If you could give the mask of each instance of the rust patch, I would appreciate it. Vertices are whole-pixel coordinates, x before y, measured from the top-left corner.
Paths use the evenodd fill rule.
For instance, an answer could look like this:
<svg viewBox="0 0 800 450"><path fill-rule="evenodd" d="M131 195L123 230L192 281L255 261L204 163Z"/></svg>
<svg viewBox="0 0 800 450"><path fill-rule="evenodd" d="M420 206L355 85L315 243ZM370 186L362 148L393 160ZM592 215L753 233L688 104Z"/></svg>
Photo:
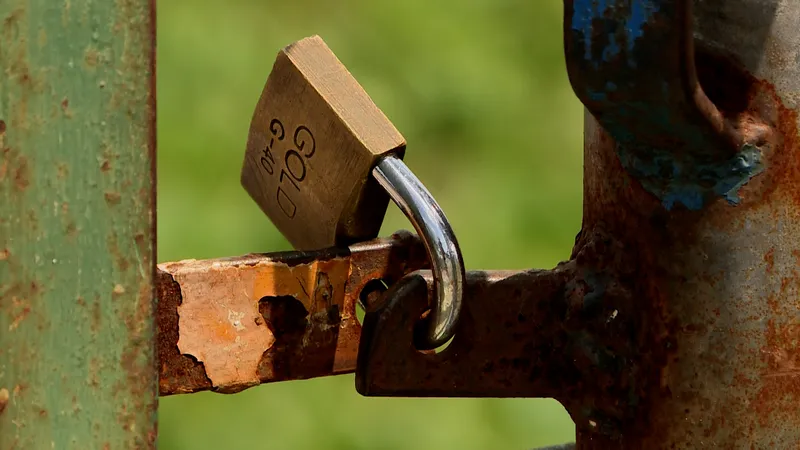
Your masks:
<svg viewBox="0 0 800 450"><path fill-rule="evenodd" d="M758 208L777 199L775 195L793 197L795 205L800 206L800 159L796 157L800 149L800 142L798 142L797 113L785 106L774 85L747 72L734 56L698 48L696 60L697 75L703 90L732 127L760 148L765 170L748 181L739 191L742 201L738 206L743 209ZM721 223L720 229L733 224L726 222L730 214L724 214L724 205L714 204L711 208Z"/></svg>
<svg viewBox="0 0 800 450"><path fill-rule="evenodd" d="M771 97L776 109L776 121L775 126L782 139L782 145L774 157L768 170L769 174L774 181L769 189L765 194L764 199L768 200L768 195L774 192L790 198L795 206L795 210L800 209L800 157L800 133L798 129L798 117L797 112L784 106L774 86L766 82L761 82L762 89Z"/></svg>
<svg viewBox="0 0 800 450"><path fill-rule="evenodd" d="M0 121L0 135L4 135L6 131L6 125L5 121L1 120Z"/></svg>
<svg viewBox="0 0 800 450"><path fill-rule="evenodd" d="M101 305L99 299L92 304L91 311L91 327L92 331L96 332L100 329L101 325L102 311Z"/></svg>
<svg viewBox="0 0 800 450"><path fill-rule="evenodd" d="M26 190L30 183L29 179L30 175L30 171L27 158L23 155L19 155L17 159L17 166L14 177L15 186L18 191L22 191Z"/></svg>
<svg viewBox="0 0 800 450"><path fill-rule="evenodd" d="M109 172L113 167L113 163L119 159L119 154L115 153L110 146L109 142L104 142L101 144L103 148L102 159L100 164L100 168L102 172Z"/></svg>
<svg viewBox="0 0 800 450"><path fill-rule="evenodd" d="M66 224L65 229L65 233L71 238L73 238L77 236L77 227L75 223L71 221L70 221Z"/></svg>
<svg viewBox="0 0 800 450"><path fill-rule="evenodd" d="M115 206L119 204L121 200L121 194L117 192L109 191L108 191L104 193L104 195L106 203L110 206Z"/></svg>
<svg viewBox="0 0 800 450"><path fill-rule="evenodd" d="M21 6L17 8L4 18L4 25L8 30L12 27L17 25L17 24L25 13L25 9Z"/></svg>
<svg viewBox="0 0 800 450"><path fill-rule="evenodd" d="M8 328L8 332L14 331L24 320L30 313L31 309L30 305L23 301L20 301L15 298L12 298L12 303L14 308L18 310Z"/></svg>
<svg viewBox="0 0 800 450"><path fill-rule="evenodd" d="M66 118L73 118L73 113L72 109L70 109L69 105L69 101L67 97L63 98L60 104L62 112Z"/></svg>
<svg viewBox="0 0 800 450"><path fill-rule="evenodd" d="M112 293L114 297L122 295L126 292L125 288L121 284L117 284L112 288Z"/></svg>
<svg viewBox="0 0 800 450"><path fill-rule="evenodd" d="M783 426L787 426L791 423L800 427L800 324L792 324L781 326L776 326L773 319L768 322L767 335L767 344L762 351L763 358L767 365L761 379L762 385L754 403L754 408L761 426L769 426L769 421L778 418L783 422Z"/></svg>
<svg viewBox="0 0 800 450"><path fill-rule="evenodd" d="M752 201L748 203L755 208L764 203L778 201L778 196L791 198L795 207L800 208L800 160L797 156L800 151L800 142L798 142L797 113L784 105L774 85L766 81L750 77L746 98L741 116L747 118L756 118L769 127L769 131L765 136L764 157L767 162L764 172L750 181L743 191ZM741 93L736 92L728 94L727 98L742 98Z"/></svg>
<svg viewBox="0 0 800 450"><path fill-rule="evenodd" d="M766 271L768 274L773 272L775 260L774 258L775 254L775 248L771 248L764 256L764 260L766 264Z"/></svg>
<svg viewBox="0 0 800 450"><path fill-rule="evenodd" d="M23 384L17 384L13 389L12 394L13 392L14 397L18 397L19 396L27 389L27 385Z"/></svg>
<svg viewBox="0 0 800 450"><path fill-rule="evenodd" d="M123 252L120 251L117 240L116 234L112 233L107 240L107 247L110 255L113 259L117 268L122 272L126 271L130 267L130 263L128 261L125 257Z"/></svg>
<svg viewBox="0 0 800 450"><path fill-rule="evenodd" d="M179 338L178 327L178 308L182 301L180 287L170 274L157 269L156 279L157 299L158 297L156 317L158 331L157 344L157 349L159 364L159 390L161 395L177 394L211 389L212 385L206 374L203 364L189 355L182 355L178 349L177 343Z"/></svg>
<svg viewBox="0 0 800 450"><path fill-rule="evenodd" d="M0 415L2 415L5 410L6 409L9 402L9 398L10 398L9 392L6 388L2 388L1 390L0 388Z"/></svg>
<svg viewBox="0 0 800 450"><path fill-rule="evenodd" d="M183 354L191 355L204 364L206 372L214 387L223 390L232 386L241 385L245 386L258 384L257 366L262 354L274 344L274 336L266 325L257 323L259 314L256 287L258 274L252 270L241 270L235 266L225 266L216 261L187 260L175 263L159 265L160 269L170 274L181 287L182 304L178 306L179 332L178 347Z"/></svg>
<svg viewBox="0 0 800 450"><path fill-rule="evenodd" d="M9 162L7 157L4 157L2 163L0 163L0 181L4 181L8 172L8 170ZM7 151L3 153L7 154ZM3 143L1 142L0 142L1 145Z"/></svg>
<svg viewBox="0 0 800 450"><path fill-rule="evenodd" d="M91 68L95 68L97 66L99 58L99 54L96 48L92 47L88 47L84 52L84 61L87 67Z"/></svg>
<svg viewBox="0 0 800 450"><path fill-rule="evenodd" d="M211 389L223 393L233 393L259 383L324 376L354 371L360 328L354 310L362 287L374 279L381 279L390 284L409 272L427 266L426 252L420 242L410 233L400 233L389 239L383 239L354 246L349 249L331 249L315 252L293 252L160 264L157 275L158 307L157 314L161 396ZM254 343L243 349L244 339L252 339Z"/></svg>
<svg viewBox="0 0 800 450"><path fill-rule="evenodd" d="M57 177L61 180L63 180L67 178L69 174L69 168L67 164L65 163L59 163L57 166Z"/></svg>
<svg viewBox="0 0 800 450"><path fill-rule="evenodd" d="M0 261L4 261L8 259L10 255L10 251L6 248L1 250L0 251Z"/></svg>

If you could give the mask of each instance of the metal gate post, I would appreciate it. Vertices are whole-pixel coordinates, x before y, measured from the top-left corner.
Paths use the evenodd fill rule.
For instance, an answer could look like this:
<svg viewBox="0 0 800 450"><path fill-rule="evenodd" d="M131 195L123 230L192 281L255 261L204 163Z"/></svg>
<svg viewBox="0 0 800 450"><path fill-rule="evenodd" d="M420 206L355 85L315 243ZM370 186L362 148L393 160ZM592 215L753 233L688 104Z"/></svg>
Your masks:
<svg viewBox="0 0 800 450"><path fill-rule="evenodd" d="M796 448L800 440L800 148L798 110L800 99L800 3L794 0L705 0L693 1L573 1L567 1L565 36L572 83L588 110L585 122L585 186L583 232L576 247L576 255L602 235L625 258L605 258L597 268L626 278L643 324L630 338L636 339L643 372L632 374L630 397L613 399L636 409L638 420L618 422L593 419L598 426L578 426L578 448Z"/></svg>
<svg viewBox="0 0 800 450"><path fill-rule="evenodd" d="M4 0L0 2L0 449L132 449L155 447L157 380L154 350L155 173L154 0L75 0L60 2L48 0Z"/></svg>

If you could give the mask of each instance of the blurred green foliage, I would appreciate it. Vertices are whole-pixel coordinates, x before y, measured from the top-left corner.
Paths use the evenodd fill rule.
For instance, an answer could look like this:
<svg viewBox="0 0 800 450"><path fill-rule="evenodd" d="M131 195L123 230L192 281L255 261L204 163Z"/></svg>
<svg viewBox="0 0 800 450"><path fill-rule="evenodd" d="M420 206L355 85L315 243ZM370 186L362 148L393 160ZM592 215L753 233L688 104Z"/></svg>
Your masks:
<svg viewBox="0 0 800 450"><path fill-rule="evenodd" d="M468 269L547 268L568 257L581 218L582 108L569 87L563 59L561 0L440 0L436 1L294 0L281 2L250 0L162 0L158 2L158 223L159 261L285 250L290 248L239 185L239 174L251 114L279 48L314 33L321 35L408 140L407 163L427 185L446 212L459 239ZM355 393L352 375L332 378L265 385L231 396L207 393L165 398L160 403L160 449L524 449L574 440L574 427L562 407L552 400L446 399L367 399ZM411 226L393 205L383 226L383 235Z"/></svg>

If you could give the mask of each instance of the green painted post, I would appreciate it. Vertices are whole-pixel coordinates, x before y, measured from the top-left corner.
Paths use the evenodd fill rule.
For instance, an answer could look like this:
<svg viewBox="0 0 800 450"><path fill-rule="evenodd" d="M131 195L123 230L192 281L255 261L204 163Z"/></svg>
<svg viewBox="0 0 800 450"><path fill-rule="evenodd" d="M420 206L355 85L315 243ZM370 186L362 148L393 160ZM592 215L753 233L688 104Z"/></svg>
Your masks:
<svg viewBox="0 0 800 450"><path fill-rule="evenodd" d="M0 449L121 449L154 447L156 432L157 379L154 354L154 304L155 180L154 0L1 0L0 5Z"/></svg>

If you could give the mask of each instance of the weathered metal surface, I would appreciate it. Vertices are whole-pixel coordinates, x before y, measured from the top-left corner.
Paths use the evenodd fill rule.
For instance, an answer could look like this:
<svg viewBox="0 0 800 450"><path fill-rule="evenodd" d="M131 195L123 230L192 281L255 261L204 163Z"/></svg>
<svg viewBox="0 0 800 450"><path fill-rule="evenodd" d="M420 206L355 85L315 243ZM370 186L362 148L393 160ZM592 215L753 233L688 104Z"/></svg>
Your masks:
<svg viewBox="0 0 800 450"><path fill-rule="evenodd" d="M800 445L800 387L798 331L800 320L798 297L798 206L792 199L800 171L784 177L785 155L797 161L795 115L776 104L774 111L791 116L779 120L790 128L777 131L784 142L766 163L764 178L742 189L743 202L737 208L719 201L700 213L681 212L665 213L656 200L640 191L633 180L618 175L623 171L612 153L615 145L609 136L587 116L587 163L584 229L602 230L615 237L624 252L633 253L635 270L631 275L639 305L646 313L635 320L649 330L647 338L639 338L640 350L662 355L650 376L638 379L644 389L637 399L641 413L648 420L635 426L622 423L601 437L584 426L580 432L597 444L578 448L605 448L625 436L629 448L682 448L693 446L728 448L793 448ZM767 101L779 101L762 90Z"/></svg>
<svg viewBox="0 0 800 450"><path fill-rule="evenodd" d="M579 427L609 427L620 423L639 424L643 419L629 402L645 394L647 385L657 375L667 359L666 350L652 351L652 343L664 337L650 307L639 303L645 292L637 292L635 256L627 259L619 242L603 234L584 236L574 259L550 271L504 272L468 272L464 314L453 340L441 353L419 352L413 344L415 332L421 325L418 319L427 308L430 284L420 275L407 277L397 284L367 312L364 323L356 381L358 392L370 396L553 397L563 403Z"/></svg>
<svg viewBox="0 0 800 450"><path fill-rule="evenodd" d="M317 377L354 371L361 328L356 316L356 305L361 295L367 296L378 279L390 285L408 273L428 265L426 250L412 233L400 232L388 239L359 244L347 248L322 251L248 255L242 257L200 261L194 260L160 264L157 276L160 378L160 394L167 395L209 390L225 393L233 393L261 383Z"/></svg>
<svg viewBox="0 0 800 450"><path fill-rule="evenodd" d="M151 448L155 446L157 390L154 347L154 235L155 211L154 6L151 0L92 1L4 0L0 3L0 449L24 449Z"/></svg>
<svg viewBox="0 0 800 450"><path fill-rule="evenodd" d="M557 337L564 331L564 321L567 311L562 300L566 284L572 277L574 263L552 271L511 273L468 272L465 287L465 303L455 336L445 350L440 353L418 351L414 346L415 336L423 327L423 321L418 320L428 308L431 284L420 274L410 275L392 287L382 299L368 310L364 321L356 382L357 391L366 396L515 397L554 397L564 389L571 389L569 380L582 378L572 367L571 358L566 358L566 367L550 355L553 349L562 350L567 339Z"/></svg>
<svg viewBox="0 0 800 450"><path fill-rule="evenodd" d="M800 448L800 272L800 139L797 109L800 98L800 3L787 0L700 0L693 20L699 31L696 77L724 123L734 127L758 157L758 169L735 187L736 200L718 190L713 173L685 192L653 189L653 183L680 188L686 181L686 173L674 168L644 173L629 165L628 152L666 163L723 157L732 147L724 129L711 127L724 139L707 141L709 148L687 145L686 136L695 136L703 118L687 116L680 99L665 99L667 117L663 130L650 125L659 112L628 108L639 85L625 86L631 96L589 100L585 124L584 224L570 260L551 271L535 271L506 275L475 272L468 275L464 316L453 342L440 354L422 353L413 348L414 329L427 305L427 283L417 276L405 279L367 313L358 364L357 388L366 395L463 396L551 396L563 403L577 424L579 449L768 448ZM634 44L676 17L654 15L638 28L620 28L621 12L655 13L654 4L673 14L680 14L679 2L656 1L580 2L593 14L602 10L611 13L591 19L589 29L611 27L620 39L632 33ZM584 88L600 80L648 81L633 72L640 69L658 84L665 76L641 66L662 55L633 52L637 66L622 64L604 74L570 74ZM568 45L567 60L584 58L585 47ZM684 63L676 73L690 80L692 67ZM680 96L697 91L684 83L673 95ZM591 58L605 54L592 43L588 50ZM659 100L643 91L645 102Z"/></svg>
<svg viewBox="0 0 800 450"><path fill-rule="evenodd" d="M648 392L649 405L638 407L648 421L635 427L623 423L604 434L585 427L579 428L579 448L605 448L624 441L629 448L797 448L800 444L800 278L800 244L797 239L800 228L800 156L797 109L800 92L800 35L795 24L800 23L800 3L782 0L699 0L692 20L698 30L696 63L699 82L726 122L734 125L757 151L759 170L738 191L739 203L735 206L717 199L695 214L687 211L666 212L638 187L648 183L635 171L629 171L637 181L624 176L614 152L624 159L624 143L601 121L587 115L584 229L602 230L615 237L625 251L636 254L638 297L652 305L651 328L663 330L664 336L652 335L649 349L662 349L669 356ZM676 133L681 133L680 122L673 122ZM664 179L680 179L667 171Z"/></svg>
<svg viewBox="0 0 800 450"><path fill-rule="evenodd" d="M708 98L698 82L695 70L695 49L691 25L693 0L565 0L565 49L570 80L577 95L618 144L617 152L624 167L650 192L660 198L667 210L679 206L695 210L720 197L737 204L739 188L763 170L761 148L769 126L758 120L758 116L739 117L723 114ZM702 61L705 52L699 51L697 56Z"/></svg>

